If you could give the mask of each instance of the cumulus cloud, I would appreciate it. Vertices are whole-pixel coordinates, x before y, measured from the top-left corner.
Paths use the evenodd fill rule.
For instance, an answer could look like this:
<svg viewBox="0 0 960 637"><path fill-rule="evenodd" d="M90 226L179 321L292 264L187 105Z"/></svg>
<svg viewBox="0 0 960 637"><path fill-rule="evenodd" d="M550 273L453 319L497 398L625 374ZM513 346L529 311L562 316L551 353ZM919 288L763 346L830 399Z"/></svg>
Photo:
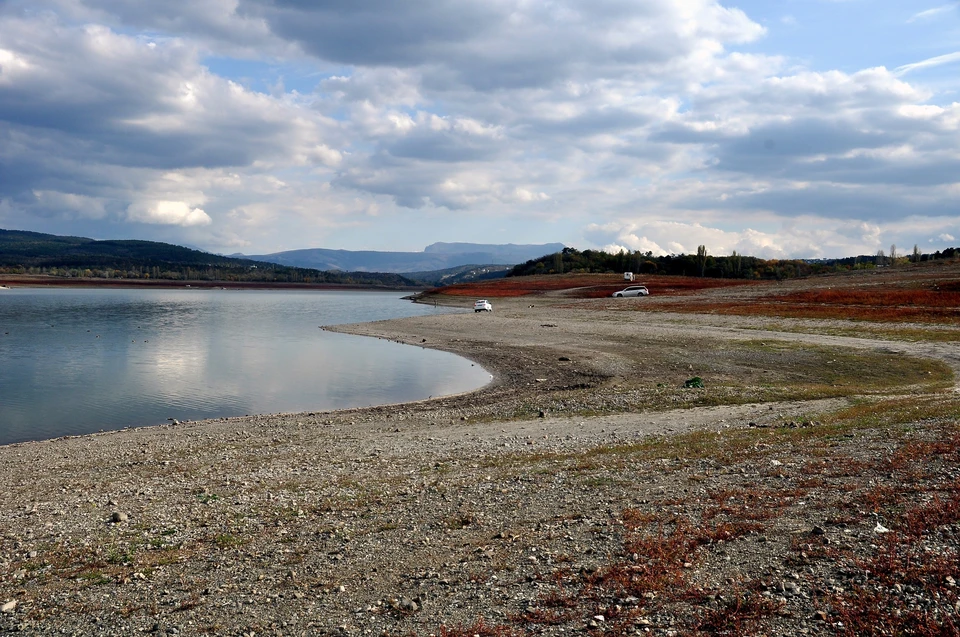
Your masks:
<svg viewBox="0 0 960 637"><path fill-rule="evenodd" d="M553 239L660 253L709 249L775 256L812 256L871 248L913 231L902 219L950 219L960 203L960 105L916 80L958 60L951 52L889 70L881 67L847 71L808 67L764 47L765 28L743 11L714 0L591 1L429 0L319 3L300 0L218 0L139 3L122 0L13 0L0 4L0 201L7 220L70 220L90 227L173 233L198 245L225 246L311 242L359 227L354 242L378 237L377 228L425 226L450 241L465 223L529 233L509 240L544 241L543 231L567 233ZM289 64L309 69L295 92L276 71L262 91L240 78L246 70ZM929 237L954 236L959 229L945 222L917 223ZM943 8L933 7L911 18L926 23ZM396 236L376 239L395 249Z"/></svg>
<svg viewBox="0 0 960 637"><path fill-rule="evenodd" d="M186 226L184 227L208 225L213 221L201 208L195 208L184 202L178 201L144 201L132 203L127 209L128 218L133 221L152 224Z"/></svg>
<svg viewBox="0 0 960 637"><path fill-rule="evenodd" d="M678 57L690 60L709 57L726 43L749 42L761 36L765 30L739 10L727 8L712 0L690 0L681 4L667 0L652 0L643 4L581 0L564 0L553 3L533 3L516 0L489 2L482 0L412 0L401 5L385 1L358 3L319 3L287 1L241 0L238 12L262 19L277 36L296 42L307 52L320 59L358 67L418 68L425 76L424 84L436 91L466 86L481 90L540 87L576 78L615 77L634 72L642 65L651 73L665 74L674 71Z"/></svg>
<svg viewBox="0 0 960 637"><path fill-rule="evenodd" d="M890 237L901 236L895 224L885 226L827 218L805 217L783 222L757 217L755 221L758 227L728 230L709 223L665 221L658 219L616 221L601 225L589 224L584 231L594 242L604 246L605 250L615 252L624 249L643 252L651 251L654 255L675 254L696 254L699 245L704 245L711 255L729 255L733 252L773 259L802 257L813 258L838 255L874 254Z"/></svg>
<svg viewBox="0 0 960 637"><path fill-rule="evenodd" d="M73 215L90 219L102 219L107 216L106 203L103 199L94 197L46 190L36 190L32 192L36 199L38 209L42 209L53 215Z"/></svg>
<svg viewBox="0 0 960 637"><path fill-rule="evenodd" d="M135 37L121 34L101 25L68 25L49 15L41 20L0 14L0 118L0 197L16 202L23 214L93 219L123 220L188 227L211 225L213 219L208 211L181 203L178 192L163 193L150 204L139 199L157 183L189 179L206 170L206 179L219 170L225 175L238 170L255 174L278 166L300 163L330 168L340 163L336 125L311 110L249 90L209 72L199 61L198 49L182 40ZM190 185L191 196L195 202L228 186L219 176L209 182Z"/></svg>
<svg viewBox="0 0 960 637"><path fill-rule="evenodd" d="M294 48L290 43L276 37L262 19L238 11L237 0L165 0L161 2L132 2L128 0L8 0L9 11L15 11L21 7L27 9L48 8L71 22L82 24L100 24L118 30L132 30L155 34L174 34L180 37L188 37L208 48L239 56L258 56L264 53L278 55L290 54Z"/></svg>

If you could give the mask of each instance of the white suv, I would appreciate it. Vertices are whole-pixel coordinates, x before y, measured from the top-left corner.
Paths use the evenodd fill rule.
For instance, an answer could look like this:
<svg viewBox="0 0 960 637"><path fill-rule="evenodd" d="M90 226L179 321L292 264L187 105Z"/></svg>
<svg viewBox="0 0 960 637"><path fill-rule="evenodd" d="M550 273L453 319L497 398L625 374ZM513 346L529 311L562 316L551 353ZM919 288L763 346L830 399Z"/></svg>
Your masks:
<svg viewBox="0 0 960 637"><path fill-rule="evenodd" d="M644 286L630 286L622 290L613 293L612 297L626 297L635 296L637 297L650 295L648 289Z"/></svg>
<svg viewBox="0 0 960 637"><path fill-rule="evenodd" d="M479 312L483 311L492 312L493 309L491 304L486 300L477 300L474 305L475 312Z"/></svg>

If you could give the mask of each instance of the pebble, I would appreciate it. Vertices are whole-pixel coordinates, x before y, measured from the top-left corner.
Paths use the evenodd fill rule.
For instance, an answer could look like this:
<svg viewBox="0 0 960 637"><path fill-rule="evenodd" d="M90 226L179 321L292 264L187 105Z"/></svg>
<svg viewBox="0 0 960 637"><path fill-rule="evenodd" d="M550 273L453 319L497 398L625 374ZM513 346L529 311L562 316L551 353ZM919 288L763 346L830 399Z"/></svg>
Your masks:
<svg viewBox="0 0 960 637"><path fill-rule="evenodd" d="M401 597L397 603L397 609L407 612L417 612L419 609L419 605L413 600L407 597Z"/></svg>

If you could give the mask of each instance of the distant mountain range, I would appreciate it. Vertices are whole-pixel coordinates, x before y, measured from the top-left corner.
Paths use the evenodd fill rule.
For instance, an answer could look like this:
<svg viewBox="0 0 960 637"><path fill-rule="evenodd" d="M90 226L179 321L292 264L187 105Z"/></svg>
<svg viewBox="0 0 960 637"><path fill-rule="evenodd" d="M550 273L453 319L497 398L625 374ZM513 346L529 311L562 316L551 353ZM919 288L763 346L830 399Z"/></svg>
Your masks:
<svg viewBox="0 0 960 637"><path fill-rule="evenodd" d="M352 251L317 248L286 251L263 255L251 255L235 254L231 257L275 263L295 267L316 269L365 272L424 273L455 268L462 266L515 265L550 254L562 251L565 246L561 243L517 245L511 244L440 243L430 244L421 252Z"/></svg>

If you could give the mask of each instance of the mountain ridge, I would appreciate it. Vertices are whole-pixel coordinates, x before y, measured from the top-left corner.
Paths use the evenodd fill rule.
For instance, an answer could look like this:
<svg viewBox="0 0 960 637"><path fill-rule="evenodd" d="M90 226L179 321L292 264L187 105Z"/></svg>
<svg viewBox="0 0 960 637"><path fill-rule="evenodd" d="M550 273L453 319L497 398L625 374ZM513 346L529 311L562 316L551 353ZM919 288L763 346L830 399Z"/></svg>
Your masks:
<svg viewBox="0 0 960 637"><path fill-rule="evenodd" d="M561 243L533 244L501 244L453 243L436 242L426 247L423 252L357 251L339 249L311 248L293 250L261 255L229 255L237 258L276 263L288 266L327 270L404 273L437 271L469 265L477 266L490 265L514 265L549 254L562 251L565 246Z"/></svg>

